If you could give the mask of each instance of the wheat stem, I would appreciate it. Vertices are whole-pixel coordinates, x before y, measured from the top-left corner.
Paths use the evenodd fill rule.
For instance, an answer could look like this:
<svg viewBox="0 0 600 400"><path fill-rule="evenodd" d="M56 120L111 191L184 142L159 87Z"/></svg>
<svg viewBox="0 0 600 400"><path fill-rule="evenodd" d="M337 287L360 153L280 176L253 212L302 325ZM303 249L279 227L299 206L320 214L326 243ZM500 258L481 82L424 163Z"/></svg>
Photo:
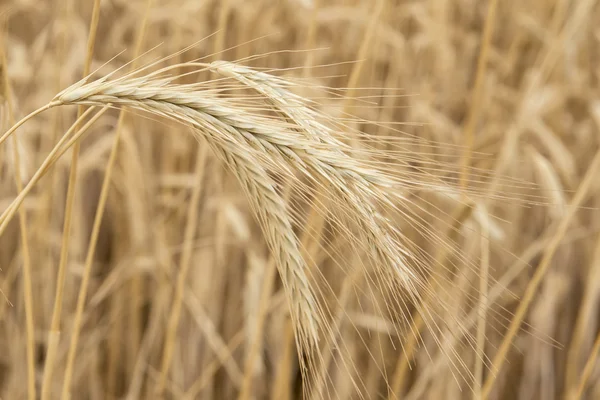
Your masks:
<svg viewBox="0 0 600 400"><path fill-rule="evenodd" d="M60 324L64 291L64 286L66 275L66 263L60 263L57 275L56 292L54 302L50 329L48 335L48 340L41 393L43 399L50 399L52 393L51 388L53 380L54 365L60 338ZM15 208L18 208L35 183L46 173L54 162L73 145L63 145L70 135L79 125L95 108L88 108L76 121L63 136L44 161L30 182L14 201ZM77 141L106 110L109 110L107 105L74 134L72 140ZM61 248L61 258L67 256L62 253L66 252L66 248ZM11 216L7 215L6 221L9 221ZM3 230L0 226L0 235Z"/></svg>
<svg viewBox="0 0 600 400"><path fill-rule="evenodd" d="M71 382L73 374L74 365L83 318L83 313L87 296L87 292L92 269L98 237L104 212L115 162L117 157L123 123L124 123L125 113L121 112L118 122L102 185L99 199L92 227L92 232L89 241L84 267L84 273L79 292L71 337L62 393L62 399L69 399L71 395ZM148 0L147 4L145 16L141 24L137 42L135 60L140 53L146 26L148 11L151 5L151 0ZM92 24L94 37L98 21L98 14L99 0L95 4ZM94 38L90 37L90 41L88 55L88 68L91 61L91 55L93 52L93 46ZM131 64L134 69L135 62ZM78 152L74 150L74 156ZM81 106L78 111L81 112ZM71 168L74 169L72 164Z"/></svg>
<svg viewBox="0 0 600 400"><path fill-rule="evenodd" d="M488 6L488 12L485 20L485 24L481 40L481 49L479 54L474 86L471 98L471 105L470 105L466 123L464 128L465 148L462 160L462 166L460 178L460 186L464 191L468 185L469 173L469 167L471 162L475 128L478 121L481 105L482 90L485 76L490 44L494 28L496 8L497 10L498 0L490 0Z"/></svg>
<svg viewBox="0 0 600 400"><path fill-rule="evenodd" d="M186 281L191 264L193 249L192 245L198 224L199 208L199 201L203 186L202 181L205 169L205 163L207 155L207 149L204 144L200 144L197 155L196 161L195 182L188 208L187 215L187 221L184 236L184 247L179 266L179 270L173 303L169 316L160 372L160 376L156 393L159 398L163 396L169 370L176 341L176 336L180 318Z"/></svg>
<svg viewBox="0 0 600 400"><path fill-rule="evenodd" d="M90 125L89 123L79 130L73 136L69 142L67 142L68 137L93 109L90 109L80 117L69 129L49 154L33 176L21 192L17 196L0 216L0 235L3 234L8 224L14 216L27 194L30 192L37 181L42 178L49 168L66 150L72 146L72 143L83 135ZM97 118L93 118L94 122ZM63 145L66 141L67 145Z"/></svg>
<svg viewBox="0 0 600 400"><path fill-rule="evenodd" d="M19 211L19 225L22 249L23 265L23 276L22 274L26 325L27 380L27 391L29 400L36 400L35 363L35 340L34 331L33 300L31 261L29 242L28 226L26 210L22 208ZM1 46L0 53L0 64L3 74L3 83L4 93L8 106L9 120L12 126L15 124L9 78L7 65L6 54L4 50L4 46ZM18 142L16 136L13 136L13 159L16 190L20 193L23 189L21 162Z"/></svg>

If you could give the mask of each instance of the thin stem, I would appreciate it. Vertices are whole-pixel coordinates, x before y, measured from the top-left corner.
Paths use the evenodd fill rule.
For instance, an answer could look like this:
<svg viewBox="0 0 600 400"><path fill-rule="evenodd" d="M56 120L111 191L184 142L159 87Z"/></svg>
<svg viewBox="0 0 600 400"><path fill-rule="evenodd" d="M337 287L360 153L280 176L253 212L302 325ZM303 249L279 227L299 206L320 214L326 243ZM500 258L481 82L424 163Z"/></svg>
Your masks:
<svg viewBox="0 0 600 400"><path fill-rule="evenodd" d="M35 345L33 307L32 275L31 270L31 260L29 246L29 241L27 217L25 208L19 209L19 224L21 240L23 263L23 284L26 326L27 378L27 391L29 400L36 400L35 370ZM4 94L7 102L9 118L11 125L15 124L12 99L11 95L6 56L3 45L1 49L0 65L2 65ZM21 174L21 162L17 138L13 135L13 150L15 182L18 192L22 192L23 186Z"/></svg>
<svg viewBox="0 0 600 400"><path fill-rule="evenodd" d="M161 367L160 376L156 394L160 399L163 395L171 362L176 340L176 336L180 318L184 292L187 275L191 264L191 260L193 252L193 241L198 223L199 207L199 202L202 191L202 180L205 169L205 162L208 150L206 144L202 143L199 147L196 162L195 180L196 184L193 190L187 213L187 220L184 237L184 246L181 258L175 296L167 327L167 331L163 353Z"/></svg>
<svg viewBox="0 0 600 400"><path fill-rule="evenodd" d="M30 119L43 112L47 110L57 104L49 103L32 112L26 116L16 123L12 125L12 127L0 137L0 145L2 145L7 138L12 134L22 125Z"/></svg>
<svg viewBox="0 0 600 400"><path fill-rule="evenodd" d="M54 301L52 317L50 329L48 335L48 341L42 386L42 400L51 399L51 390L55 359L60 337L60 323L65 280L66 276L66 263L60 263L57 275L56 293ZM93 123L109 109L108 104L99 111L80 129L75 133L69 142L66 142L72 131L94 110L94 106L85 111L69 129L53 149L44 161L27 187L20 194L16 207L18 207L28 193L37 181L47 172L51 165L55 162L90 128ZM61 247L61 259L65 258L66 247Z"/></svg>
<svg viewBox="0 0 600 400"><path fill-rule="evenodd" d="M139 274L135 274L132 278L127 292L121 293L121 296L127 296L129 305L129 316L127 334L127 339L126 370L133 370L135 367L136 359L140 349L140 343L142 340L142 328L143 324L142 317L140 310L143 304L145 291L144 288L144 278ZM133 59L130 65L130 73L136 69L141 56L148 23L148 18L150 11L154 4L154 0L146 0L144 16L137 29ZM128 114L125 110L121 110L117 126L116 136L115 140L122 140L122 136L126 134L123 128ZM116 366L124 361L118 358L111 357L113 372L109 379L112 387L117 378ZM140 241L140 235L132 234L132 245L136 248L140 248L144 246ZM119 348L120 341L114 341L110 345L114 348ZM121 308L122 303L118 304L114 304L115 311ZM131 160L135 158L129 156L128 152L125 152L125 158ZM134 223L131 230L140 229ZM129 165L125 165L123 169L131 169ZM145 213L145 207L142 207L141 212ZM122 332L115 332L116 335L122 335ZM114 300L119 301L118 295ZM114 395L111 391L110 396ZM116 325L114 329L119 328ZM120 320L119 324L123 324Z"/></svg>
<svg viewBox="0 0 600 400"><path fill-rule="evenodd" d="M66 149L72 144L73 139L63 148L63 144L71 133L86 116L91 112L92 108L85 112L68 131L50 153L22 191L17 196L10 205L0 216L0 236L2 235L8 223L9 223L21 204L25 197L31 190L37 181L43 177L47 170L57 159L57 155L62 155ZM74 135L73 138L78 138L89 128L91 120ZM101 115L110 106L105 106L103 110L99 114ZM93 118L94 122L99 116Z"/></svg>
<svg viewBox="0 0 600 400"><path fill-rule="evenodd" d="M460 178L460 186L464 191L468 185L469 173L469 168L471 161L475 127L478 121L479 114L481 107L481 100L482 90L486 69L491 39L494 28L495 16L498 0L490 0L488 7L488 11L482 36L474 86L468 115L464 130L465 148L462 160L462 168Z"/></svg>
<svg viewBox="0 0 600 400"><path fill-rule="evenodd" d="M67 361L65 376L61 398L66 400L70 399L70 389L78 343L78 339L81 331L83 316L91 272L98 238L104 213L114 166L118 152L122 129L124 122L125 112L121 111L118 122L115 135L104 178L92 228L92 233L89 242L88 249L84 265L84 273L78 297L76 312L73 324L73 328ZM147 23L147 18L149 10L152 4L152 0L148 0L145 15L140 27L136 44L135 60L139 54L142 46ZM92 19L93 31L95 36L96 27L98 23L98 14L94 13ZM88 51L88 67L93 51ZM93 41L91 38L88 44L89 48L93 49ZM132 62L131 69L135 69L135 62ZM99 0L95 5L99 5Z"/></svg>
<svg viewBox="0 0 600 400"><path fill-rule="evenodd" d="M62 298L62 293L58 294L64 289L64 279L68 257L68 252L70 240L71 222L73 210L79 153L80 148L79 141L75 141L72 150L71 167L69 177L63 225L63 233L61 247L61 252L58 270L59 275L63 274L62 279L57 279L57 293L56 297ZM94 0L93 8L88 39L86 57L83 69L83 76L86 77L89 73L93 55L99 17L100 7L100 0ZM71 377L66 373L63 388L63 399L65 394L65 386L69 387ZM78 118L84 113L84 107L80 106L78 109ZM60 321L60 308L55 308L58 312L57 318L58 324ZM52 374L53 365L51 363L49 374ZM48 382L52 381L48 378Z"/></svg>
<svg viewBox="0 0 600 400"><path fill-rule="evenodd" d="M70 399L70 387L74 368L74 364L83 317L83 313L87 296L87 291L91 275L91 271L94 259L96 246L110 186L114 164L116 159L119 142L119 135L115 135L107 167L105 174L93 224L91 236L89 242L88 250L85 261L83 277L79 293L68 355L62 394L61 398L65 400Z"/></svg>
<svg viewBox="0 0 600 400"><path fill-rule="evenodd" d="M306 78L310 77L311 73L311 69L313 65L314 61L314 55L312 50L315 46L316 36L318 25L318 18L317 18L321 0L315 0L312 5L312 9L307 31L306 42L306 46L305 46L308 51L306 55L303 72L303 77Z"/></svg>

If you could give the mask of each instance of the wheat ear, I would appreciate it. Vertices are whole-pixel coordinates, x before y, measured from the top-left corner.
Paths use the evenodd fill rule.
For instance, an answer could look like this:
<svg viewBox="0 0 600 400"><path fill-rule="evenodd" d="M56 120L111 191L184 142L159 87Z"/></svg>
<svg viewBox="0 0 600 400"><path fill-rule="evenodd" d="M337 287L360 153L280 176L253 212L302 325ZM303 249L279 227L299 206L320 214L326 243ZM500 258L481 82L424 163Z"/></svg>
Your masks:
<svg viewBox="0 0 600 400"><path fill-rule="evenodd" d="M336 139L334 130L318 122L317 113L304 105L302 99L286 90L281 80L264 73L251 73L246 68L220 62L211 64L187 64L187 66L203 66L225 75L236 77L245 87L258 90L279 114L284 113L290 124L274 124L272 119L253 114L225 99L218 98L202 84L182 85L172 84L174 77L160 78L161 71L145 77L133 77L129 75L111 81L104 79L89 83L78 82L55 97L53 104L75 104L96 105L109 103L135 108L180 121L195 127L234 170L256 209L259 219L269 217L278 222L284 232L292 232L284 205L265 172L259 165L271 165L288 172L295 168L312 178L318 176L328 183L343 202L351 211L365 241L368 254L381 266L380 272L400 283L414 297L419 297L415 284L419 284L419 279L406 263L406 257L396 237L398 233L389 221L376 211L375 202L395 208L393 201L385 190L397 184L393 178L372 168L351 155L352 148ZM302 259L298 253L295 235L279 233L285 246L275 244L276 238L267 238L276 254L293 245L294 250L289 256L296 261L283 263L282 257L278 254L284 284L290 284L290 291L302 294L291 301L302 299L305 306L300 314L310 318L302 318L305 323L320 315L309 286ZM260 190L273 204L269 207L278 211L271 215L264 215L265 203L254 201ZM250 187L247 181L253 177L262 187Z"/></svg>
<svg viewBox="0 0 600 400"><path fill-rule="evenodd" d="M284 201L275 189L275 185L264 167L259 155L273 153L274 143L263 138L276 138L278 132L259 118L239 112L213 96L180 90L176 87L160 85L162 81L150 81L143 79L102 81L74 85L61 93L52 101L51 105L72 104L86 105L111 103L120 106L127 106L179 121L191 125L195 133L202 136L218 156L222 159L239 181L265 234L265 238L278 263L283 283L287 290L292 312L305 348L312 348L318 340L318 327L321 314L310 286L305 267Z"/></svg>

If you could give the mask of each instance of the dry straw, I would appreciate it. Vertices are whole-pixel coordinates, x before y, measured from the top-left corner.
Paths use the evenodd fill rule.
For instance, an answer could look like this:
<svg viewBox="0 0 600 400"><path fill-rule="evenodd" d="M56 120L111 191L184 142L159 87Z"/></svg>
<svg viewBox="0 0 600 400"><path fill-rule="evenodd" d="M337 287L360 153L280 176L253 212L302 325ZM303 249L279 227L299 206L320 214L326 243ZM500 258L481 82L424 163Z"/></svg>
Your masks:
<svg viewBox="0 0 600 400"><path fill-rule="evenodd" d="M217 62L208 65L198 64L177 65L140 77L129 75L112 80L105 78L89 83L80 82L68 88L55 97L50 106L70 104L93 106L111 104L137 109L187 124L200 134L237 177L264 230L266 238L277 260L299 330L305 348L313 348L318 340L318 328L321 324L322 314L317 304L285 205L267 171L277 167L277 172L292 176L292 170L300 171L309 178L326 182L332 194L341 199L360 229L359 235L364 237L366 250L385 277L399 283L416 300L423 284L406 263L406 251L394 236L398 233L391 222L376 210L376 204L394 208L393 190L398 184L393 177L372 167L353 155L353 149L335 138L336 132L318 120L329 120L307 106L305 101L285 89L288 84L282 79L229 63ZM174 77L164 77L165 72L184 66L199 66L236 79L245 87L257 90L272 105L272 109L288 118L283 122L240 107L235 101L220 98L204 84L173 84Z"/></svg>

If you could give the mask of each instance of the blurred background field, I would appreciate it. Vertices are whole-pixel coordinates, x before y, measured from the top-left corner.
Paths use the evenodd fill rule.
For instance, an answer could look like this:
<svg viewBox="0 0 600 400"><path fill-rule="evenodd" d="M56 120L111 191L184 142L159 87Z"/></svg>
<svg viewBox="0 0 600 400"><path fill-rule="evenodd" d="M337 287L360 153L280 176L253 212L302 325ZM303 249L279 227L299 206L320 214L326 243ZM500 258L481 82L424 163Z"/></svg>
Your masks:
<svg viewBox="0 0 600 400"><path fill-rule="evenodd" d="M433 328L413 317L400 329L372 306L361 291L344 291L345 278L331 266L337 262L320 242L306 245L339 301L339 344L323 343L322 353L331 355L321 392L304 391L307 397L341 399L600 399L600 210L600 185L596 157L600 149L600 5L593 0L102 0L91 69L109 73L133 58L139 24L147 20L142 49L152 51L139 59L140 64L196 44L168 63L197 59L239 61L252 67L278 70L279 75L307 80L298 94L314 98L323 113L342 118L344 110L370 123L355 123L354 128L381 135L385 126L395 126L405 138L407 162L417 168L423 153L444 178L457 177L465 164L482 173L465 182L449 178L458 194L462 185L487 189L495 196L474 196L473 210L462 210L460 196L406 189L421 226L409 217L397 223L420 251L446 266L447 285L431 303L436 308ZM236 182L210 153L202 160L202 146L183 126L130 112L125 120L99 236L70 385L72 399L301 399L303 386L287 302L262 235ZM26 247L18 217L13 218L0 238L0 399L30 399L33 385L39 398L43 389L60 258L64 250L63 223L71 161L68 151L25 199ZM1 61L0 132L82 77L94 1L59 0L0 0L0 18L5 20L0 43L6 62ZM113 109L100 118L81 142L60 327L51 382L45 384L48 398L61 398L74 315L100 191L119 116ZM39 115L18 129L19 173L26 184L59 137L75 121L76 107L59 107ZM0 146L0 210L4 211L16 197L14 141ZM501 355L505 362L497 371L491 365L528 290L532 296L519 329ZM176 309L178 271L189 262L175 335L169 335L171 317ZM195 215L187 209L195 186L203 185ZM30 295L33 336L28 338L25 299ZM192 241L185 239L189 218L196 218ZM436 231L449 246L439 246L427 235ZM480 289L482 270L489 271L489 288ZM483 292L490 303L482 315L478 299ZM327 88L346 89L344 101ZM510 184L512 178L531 183L525 187ZM163 365L165 349L173 353L167 366ZM199 180L195 163L205 162ZM159 395L156 388L164 378L166 385ZM489 395L480 385L489 381Z"/></svg>

